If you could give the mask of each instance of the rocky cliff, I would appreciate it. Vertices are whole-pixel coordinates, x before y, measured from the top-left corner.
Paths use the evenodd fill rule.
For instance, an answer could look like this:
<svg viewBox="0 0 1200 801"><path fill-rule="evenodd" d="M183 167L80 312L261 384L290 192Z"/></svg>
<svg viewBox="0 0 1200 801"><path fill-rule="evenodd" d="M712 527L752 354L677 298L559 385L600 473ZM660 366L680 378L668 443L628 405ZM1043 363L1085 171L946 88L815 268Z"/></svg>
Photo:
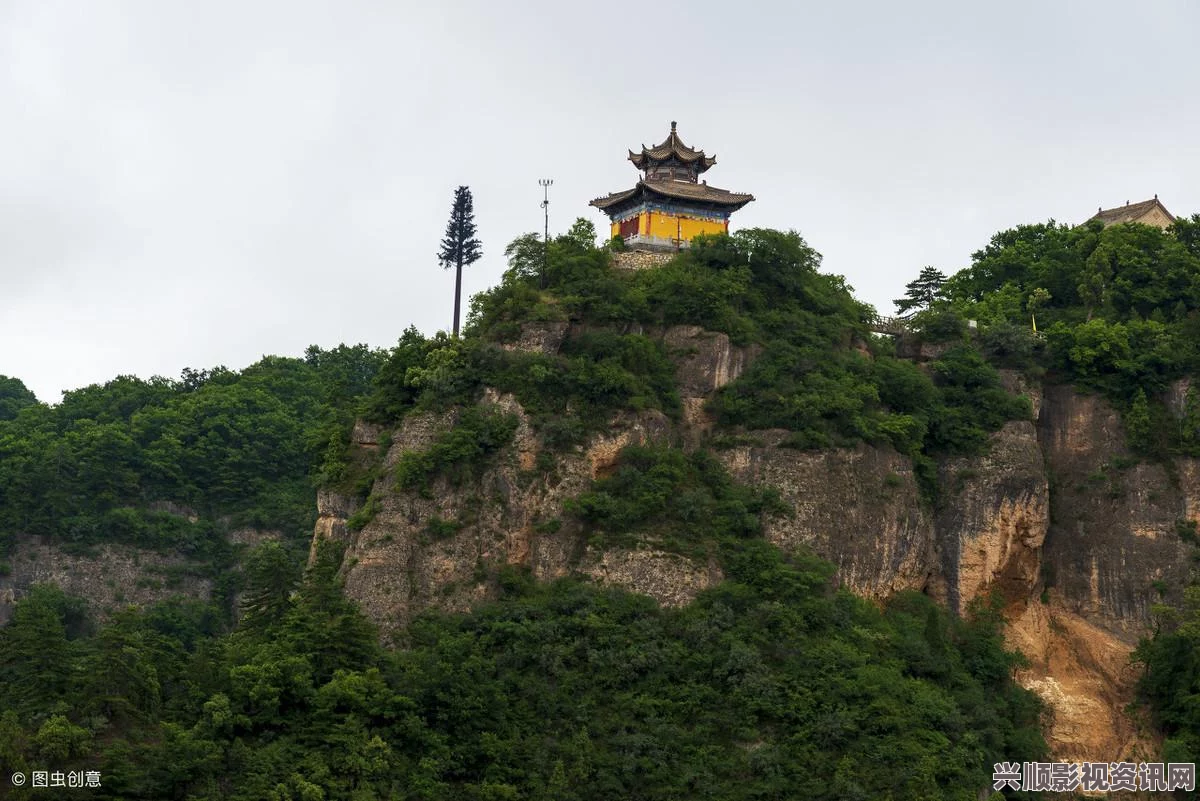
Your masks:
<svg viewBox="0 0 1200 801"><path fill-rule="evenodd" d="M440 478L428 493L396 491L393 469L403 453L427 448L438 434L453 425L453 415L411 414L391 437L387 454L381 454L383 470L372 491L375 514L359 532L350 531L347 522L358 507L351 499L321 492L314 543L330 537L347 543L345 570L347 592L362 604L386 632L395 630L424 608L463 609L493 592L495 568L509 564L526 565L538 579L548 580L575 572L650 595L665 604L683 604L721 578L719 567L655 549L605 550L588 547L563 511L564 502L585 490L593 480L611 473L622 447L678 436L697 437L710 425L701 408L707 395L737 377L755 351L731 346L727 336L683 326L646 333L660 338L676 356L685 418L677 428L657 410L620 415L584 447L569 453L542 453L525 412L513 397L489 391L480 403L515 415L519 423L513 440L480 481L457 487ZM517 345L552 353L564 339L565 325L550 324L526 332ZM379 448L380 430L360 424L354 431L354 446L360 449Z"/></svg>
<svg viewBox="0 0 1200 801"><path fill-rule="evenodd" d="M1179 536L1188 521L1200 521L1200 463L1184 461L1173 470L1129 457L1117 414L1102 400L1058 385L1044 389L1016 374L1006 374L1005 386L1030 398L1035 419L1010 423L993 435L986 455L946 459L938 466L939 502L923 501L909 460L884 446L813 452L785 448L785 431L747 431L715 451L735 478L753 485L774 487L794 512L767 522L766 536L785 551L808 547L836 564L840 581L857 593L879 600L903 589L923 590L961 613L976 599L997 589L1006 603L1009 641L1029 658L1017 677L1048 704L1047 737L1057 758L1114 760L1135 753L1146 739L1126 713L1137 675L1127 657L1151 624L1151 604L1184 583L1192 549ZM481 402L517 416L517 434L481 479L456 486L438 478L427 492L396 490L393 469L404 453L425 448L454 422L453 415L411 414L391 436L364 424L355 429L355 448L378 451L383 469L371 493L374 516L357 532L346 524L359 506L349 498L322 492L314 543L332 538L346 543L344 569L347 591L390 633L426 607L460 611L494 592L497 567L524 564L541 580L576 572L649 595L666 604L682 604L721 579L719 567L647 546L632 550L601 549L589 544L564 512L564 503L613 470L621 447L660 439L703 448L712 425L703 408L711 394L740 375L757 351L732 346L727 336L683 326L642 332L663 342L675 360L684 413L677 423L656 412L619 415L584 447L568 453L542 453L525 412L513 397L489 391ZM554 353L569 334L568 323L551 323L528 329L512 347Z"/></svg>
<svg viewBox="0 0 1200 801"><path fill-rule="evenodd" d="M21 540L9 555L6 574L0 577L0 626L9 620L16 602L35 584L55 584L67 593L86 599L92 611L102 618L127 605L146 606L174 593L199 598L208 598L212 590L211 581L196 574L195 568L184 560L148 550L116 545L101 545L88 552L73 552L38 538L32 537Z"/></svg>
<svg viewBox="0 0 1200 801"><path fill-rule="evenodd" d="M86 549L71 549L39 537L26 537L18 540L10 551L0 578L0 626L8 622L15 606L36 584L52 584L86 601L92 614L101 620L108 619L113 613L131 606L146 607L173 596L208 600L214 596L213 571L206 565L175 554L123 544L105 544ZM230 530L226 537L235 554L243 554L264 542L280 539L280 532L242 528ZM173 504L159 504L161 510L191 516L191 511ZM238 594L234 594L231 605L236 614Z"/></svg>

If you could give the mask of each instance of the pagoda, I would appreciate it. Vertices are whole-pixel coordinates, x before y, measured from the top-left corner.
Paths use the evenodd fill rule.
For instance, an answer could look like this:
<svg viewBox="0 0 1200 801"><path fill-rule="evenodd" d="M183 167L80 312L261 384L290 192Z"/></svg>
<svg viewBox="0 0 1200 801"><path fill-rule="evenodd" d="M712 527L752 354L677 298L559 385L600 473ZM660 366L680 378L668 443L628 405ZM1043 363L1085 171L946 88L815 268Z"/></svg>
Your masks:
<svg viewBox="0 0 1200 801"><path fill-rule="evenodd" d="M642 147L640 154L630 150L628 158L643 175L634 188L592 200L589 204L605 212L611 220L611 236L621 236L626 244L636 249L661 250L676 250L687 246L696 235L727 233L730 215L755 199L751 196L709 186L698 177L716 164L716 158L686 146L676 132L676 122L672 121L670 133L666 140L653 148Z"/></svg>

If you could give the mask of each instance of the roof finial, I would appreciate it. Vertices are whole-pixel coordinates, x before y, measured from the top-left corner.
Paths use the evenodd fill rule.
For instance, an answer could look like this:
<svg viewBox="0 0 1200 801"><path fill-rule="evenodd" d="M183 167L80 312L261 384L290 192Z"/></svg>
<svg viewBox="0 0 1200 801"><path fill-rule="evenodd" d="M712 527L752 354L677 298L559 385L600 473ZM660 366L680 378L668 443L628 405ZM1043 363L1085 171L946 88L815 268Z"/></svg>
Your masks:
<svg viewBox="0 0 1200 801"><path fill-rule="evenodd" d="M676 121L671 121L671 132L674 133L676 132L676 125L677 125Z"/></svg>
<svg viewBox="0 0 1200 801"><path fill-rule="evenodd" d="M1158 196L1156 192L1154 195L1154 199L1157 200L1158 198Z"/></svg>

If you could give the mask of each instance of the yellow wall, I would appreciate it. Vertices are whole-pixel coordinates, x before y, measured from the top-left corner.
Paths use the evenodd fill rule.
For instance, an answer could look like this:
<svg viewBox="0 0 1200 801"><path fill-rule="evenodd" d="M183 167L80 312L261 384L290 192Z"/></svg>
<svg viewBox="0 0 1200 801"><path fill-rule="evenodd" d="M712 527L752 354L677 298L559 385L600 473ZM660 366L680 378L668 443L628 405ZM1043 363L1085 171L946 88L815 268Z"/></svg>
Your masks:
<svg viewBox="0 0 1200 801"><path fill-rule="evenodd" d="M716 234L723 233L725 229L724 223L720 221L692 218L658 212L652 212L648 231L649 235L666 239L672 239L678 236L685 241L689 241L699 234Z"/></svg>
<svg viewBox="0 0 1200 801"><path fill-rule="evenodd" d="M640 235L646 235L670 240L678 236L685 241L689 241L700 234L719 234L725 232L725 226L723 221L693 218L659 212L644 211L640 215L638 231ZM611 236L619 236L620 224L614 221L611 226Z"/></svg>

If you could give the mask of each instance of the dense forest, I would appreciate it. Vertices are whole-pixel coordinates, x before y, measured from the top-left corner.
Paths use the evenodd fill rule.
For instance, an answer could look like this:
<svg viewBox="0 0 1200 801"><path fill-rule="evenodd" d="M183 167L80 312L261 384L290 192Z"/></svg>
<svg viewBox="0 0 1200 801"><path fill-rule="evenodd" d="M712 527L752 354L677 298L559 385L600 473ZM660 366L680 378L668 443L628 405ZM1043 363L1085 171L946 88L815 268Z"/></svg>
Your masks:
<svg viewBox="0 0 1200 801"><path fill-rule="evenodd" d="M874 315L797 234L758 229L702 240L657 270L617 271L585 222L547 244L532 234L512 242L504 281L474 299L463 337L405 331L394 349L310 348L302 359L270 357L244 370L184 370L179 380L124 378L70 392L55 406L40 404L17 379L0 378L0 564L23 538L34 536L81 554L109 542L171 552L214 583L212 599L171 598L148 607L101 612L49 585L31 588L0 635L0 762L7 770L100 769L102 790L54 790L53 798L208 799L974 798L991 784L992 762L1044 758L1037 698L1013 684L997 607L981 602L957 620L920 595L900 594L880 609L838 588L829 565L811 556L785 556L762 540L762 520L789 511L775 495L738 486L708 453L661 444L624 450L617 473L597 481L565 509L593 542L635 546L643 538L718 560L727 579L681 610L575 578L540 585L518 568L491 566L495 598L464 615L426 614L386 649L369 622L340 592L337 548L320 547L305 568L318 486L337 486L366 500L379 466L356 464L347 445L356 416L392 426L416 411L460 409L455 428L395 465L402 491L433 492L440 481L471 482L513 435L513 420L470 410L488 386L517 397L548 451L577 448L619 410L657 409L673 420L681 414L670 353L645 330L692 323L760 349L749 370L710 401L717 427L706 445L720 449L755 428L786 428L789 448L822 449L868 442L893 448L912 459L928 505L938 504L937 460L986 451L989 432L1030 414L1028 402L1001 389L998 366L1103 392L1122 410L1133 446L1146 459L1200 452L1200 402L1191 394L1182 421L1168 414L1163 395L1169 382L1200 367L1200 217L1164 232L1139 226L1027 226L998 234L967 268L934 286L913 325L938 354L923 366L898 356L893 342L868 333ZM1159 609L1160 631L1137 652L1147 668L1143 688L1165 733L1170 761L1194 761L1200 746L1200 632L1196 609ZM530 322L578 323L556 354L505 349ZM246 554L230 544L228 534L244 526L282 535ZM39 798L38 790L6 788L14 798Z"/></svg>

